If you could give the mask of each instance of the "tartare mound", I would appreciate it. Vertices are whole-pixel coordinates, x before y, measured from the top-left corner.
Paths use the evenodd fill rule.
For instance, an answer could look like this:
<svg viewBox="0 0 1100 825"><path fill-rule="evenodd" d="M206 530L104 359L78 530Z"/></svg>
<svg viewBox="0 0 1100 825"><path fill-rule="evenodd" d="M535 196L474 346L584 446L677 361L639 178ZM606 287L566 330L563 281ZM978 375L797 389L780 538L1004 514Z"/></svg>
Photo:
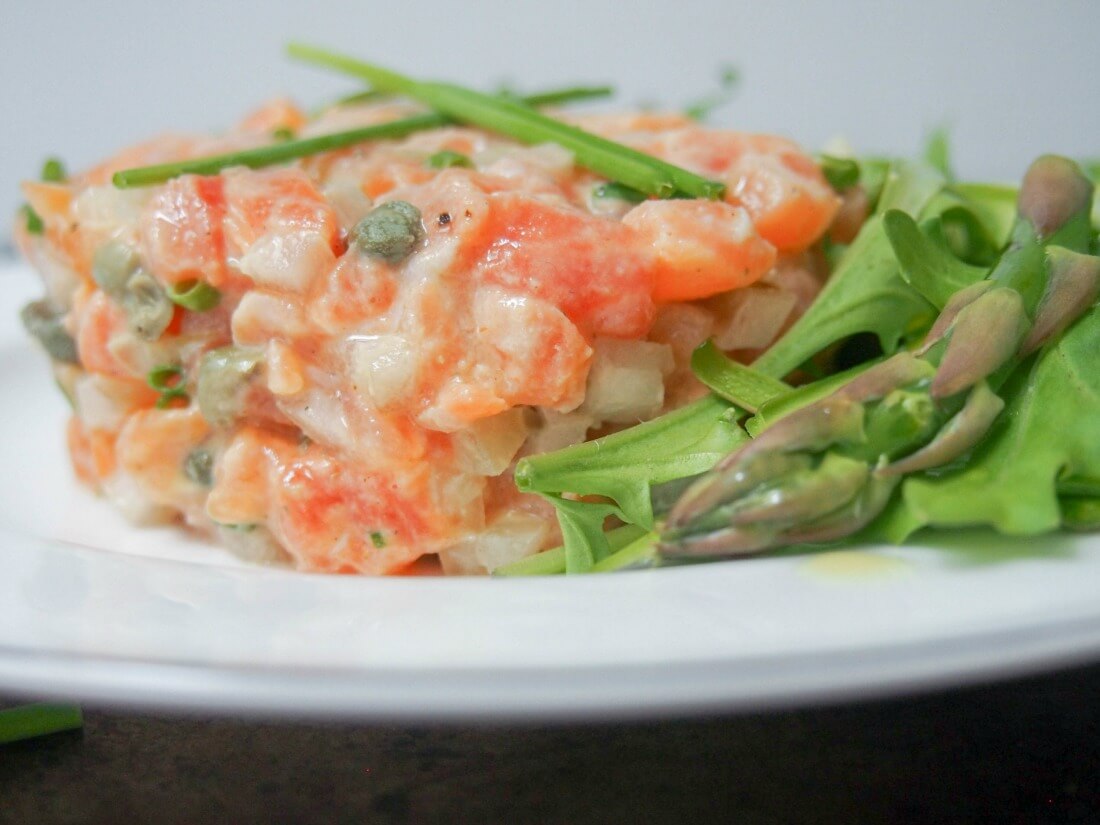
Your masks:
<svg viewBox="0 0 1100 825"><path fill-rule="evenodd" d="M554 145L527 146L473 128L445 127L315 155L270 169L231 168L210 176L183 175L156 186L120 191L109 182L115 170L262 145L287 130L301 137L386 122L418 110L395 102L339 105L311 118L286 101L275 101L218 139L171 135L131 148L92 170L60 182L28 182L23 189L41 231L18 230L19 245L45 281L46 297L23 314L52 357L55 375L74 406L67 437L76 475L140 523L178 521L258 560L286 560L301 570L369 574L401 573L423 556L438 554L446 572L480 572L560 542L552 507L515 489L510 477L517 458L583 441L687 403L705 392L687 366L691 351L710 337L725 350L749 356L767 346L812 301L823 274L818 245L842 205L813 160L787 139L706 128L685 117L646 113L572 118L581 127L726 184L724 201L635 199L575 165L570 153Z"/></svg>

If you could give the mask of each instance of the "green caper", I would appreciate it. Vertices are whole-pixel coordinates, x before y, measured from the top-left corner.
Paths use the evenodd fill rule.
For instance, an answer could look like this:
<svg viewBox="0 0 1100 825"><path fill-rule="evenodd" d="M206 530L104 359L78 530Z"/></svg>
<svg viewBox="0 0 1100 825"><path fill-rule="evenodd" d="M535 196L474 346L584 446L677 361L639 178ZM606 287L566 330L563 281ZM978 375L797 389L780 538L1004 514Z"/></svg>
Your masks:
<svg viewBox="0 0 1100 825"><path fill-rule="evenodd" d="M244 405L244 397L248 384L259 372L261 354L257 351L235 346L228 346L206 352L201 361L198 373L196 395L201 413L212 424L222 426L230 424L239 417Z"/></svg>
<svg viewBox="0 0 1100 825"><path fill-rule="evenodd" d="M122 307L126 315L129 329L136 335L144 340L151 341L158 340L172 320L174 308L163 287L149 274L139 269L127 281L121 299Z"/></svg>
<svg viewBox="0 0 1100 825"><path fill-rule="evenodd" d="M206 487L213 486L213 472L214 458L212 453L208 450L199 448L191 451L185 458L183 470L186 477L197 484Z"/></svg>
<svg viewBox="0 0 1100 825"><path fill-rule="evenodd" d="M352 230L353 237L364 253L396 265L410 255L425 236L421 213L416 207L405 201L395 200L384 203L370 211Z"/></svg>
<svg viewBox="0 0 1100 825"><path fill-rule="evenodd" d="M107 294L117 299L123 297L128 282L138 268L140 263L137 253L130 247L114 239L103 244L95 252L92 263L92 275L97 285Z"/></svg>
<svg viewBox="0 0 1100 825"><path fill-rule="evenodd" d="M62 324L63 313L56 310L47 298L27 304L21 311L20 318L28 333L39 341L50 357L58 361L75 364L80 363L75 341Z"/></svg>

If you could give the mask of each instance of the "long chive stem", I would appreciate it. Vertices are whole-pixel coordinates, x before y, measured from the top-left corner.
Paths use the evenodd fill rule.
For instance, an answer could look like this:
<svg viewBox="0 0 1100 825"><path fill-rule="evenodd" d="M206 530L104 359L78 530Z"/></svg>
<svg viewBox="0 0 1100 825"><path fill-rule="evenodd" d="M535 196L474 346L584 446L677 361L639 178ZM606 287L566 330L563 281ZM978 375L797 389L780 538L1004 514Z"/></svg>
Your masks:
<svg viewBox="0 0 1100 825"><path fill-rule="evenodd" d="M224 169L239 166L257 169L369 141L400 138L415 132L444 126L454 121L444 115L433 112L367 127L297 140L291 140L224 154L119 171L111 178L117 188L130 188L158 184L184 174L215 175ZM523 105L532 106L553 105L602 96L610 93L610 87L574 87L535 94L521 99Z"/></svg>
<svg viewBox="0 0 1100 825"><path fill-rule="evenodd" d="M535 107L553 106L568 103L604 98L611 96L614 91L613 87L605 85L599 86L582 86L570 87L516 98L528 106Z"/></svg>
<svg viewBox="0 0 1100 825"><path fill-rule="evenodd" d="M291 56L313 64L335 69L364 79L376 89L408 96L458 120L496 131L527 143L553 142L571 151L579 165L651 195L670 197L681 195L718 199L725 192L725 186L631 148L600 137L532 110L528 105L444 83L421 82L381 67L304 44L290 44L287 51Z"/></svg>
<svg viewBox="0 0 1100 825"><path fill-rule="evenodd" d="M399 138L416 131L439 127L446 124L447 119L433 112L363 128L298 140L291 140L240 151L190 160L122 170L114 174L112 181L117 188L139 187L161 183L184 174L215 175L224 169L235 166L244 166L256 169L373 140Z"/></svg>
<svg viewBox="0 0 1100 825"><path fill-rule="evenodd" d="M48 703L36 703L0 710L0 745L17 741L80 728L83 722L80 706Z"/></svg>

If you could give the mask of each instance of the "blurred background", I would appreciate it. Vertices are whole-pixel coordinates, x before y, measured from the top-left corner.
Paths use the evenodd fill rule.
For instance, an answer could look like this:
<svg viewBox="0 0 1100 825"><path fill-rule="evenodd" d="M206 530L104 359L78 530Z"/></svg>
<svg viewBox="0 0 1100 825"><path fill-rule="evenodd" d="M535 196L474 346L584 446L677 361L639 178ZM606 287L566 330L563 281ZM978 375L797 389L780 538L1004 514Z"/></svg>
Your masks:
<svg viewBox="0 0 1100 825"><path fill-rule="evenodd" d="M1100 2L1085 0L1040 3L1008 0L926 0L922 3L865 0L831 3L731 0L625 3L620 0L558 0L554 3L513 0L390 2L319 0L303 3L113 0L108 4L65 1L48 4L5 2L0 12L0 102L6 117L0 162L0 240L7 236L19 202L18 181L36 175L44 157L55 154L79 169L131 142L167 130L220 130L266 98L285 94L308 106L351 90L351 81L285 60L282 45L293 38L349 52L420 76L446 78L490 89L505 81L523 90L580 82L611 82L619 89L618 104L681 107L717 91L722 67L736 66L741 80L731 101L714 112L712 122L740 129L784 133L814 150L836 135L845 135L857 150L915 154L931 128L949 127L957 171L968 177L1016 178L1036 153L1054 151L1079 157L1100 155L1100 52L1096 45Z"/></svg>

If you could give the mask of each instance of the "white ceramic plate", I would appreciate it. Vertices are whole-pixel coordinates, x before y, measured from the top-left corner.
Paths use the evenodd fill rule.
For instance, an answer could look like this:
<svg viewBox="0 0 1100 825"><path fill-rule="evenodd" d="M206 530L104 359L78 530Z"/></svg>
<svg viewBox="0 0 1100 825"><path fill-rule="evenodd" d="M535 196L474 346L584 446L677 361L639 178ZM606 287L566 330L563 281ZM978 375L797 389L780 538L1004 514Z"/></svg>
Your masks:
<svg viewBox="0 0 1100 825"><path fill-rule="evenodd" d="M417 578L379 580L311 575L247 566L172 529L135 529L72 479L63 444L65 405L48 376L45 358L24 341L14 317L19 303L38 291L26 269L0 270L0 469L0 690L108 702L232 712L422 718L601 717L768 706L900 691L1052 666L1100 655L1100 537L1057 536L1015 541L977 532L929 546L867 549L575 578L516 580Z"/></svg>

